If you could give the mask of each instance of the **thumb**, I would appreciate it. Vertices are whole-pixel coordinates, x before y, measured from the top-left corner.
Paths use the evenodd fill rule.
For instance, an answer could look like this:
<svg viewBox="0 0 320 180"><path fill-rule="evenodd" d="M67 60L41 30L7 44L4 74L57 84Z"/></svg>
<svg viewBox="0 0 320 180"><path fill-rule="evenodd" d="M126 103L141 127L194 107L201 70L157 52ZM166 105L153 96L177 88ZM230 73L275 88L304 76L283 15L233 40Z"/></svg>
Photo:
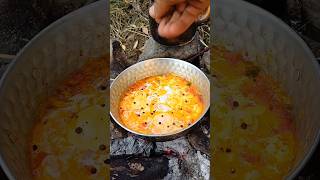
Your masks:
<svg viewBox="0 0 320 180"><path fill-rule="evenodd" d="M155 0L152 6L149 8L149 12L150 16L157 20L159 20L165 16L172 8L173 7L178 4L187 1L185 0Z"/></svg>

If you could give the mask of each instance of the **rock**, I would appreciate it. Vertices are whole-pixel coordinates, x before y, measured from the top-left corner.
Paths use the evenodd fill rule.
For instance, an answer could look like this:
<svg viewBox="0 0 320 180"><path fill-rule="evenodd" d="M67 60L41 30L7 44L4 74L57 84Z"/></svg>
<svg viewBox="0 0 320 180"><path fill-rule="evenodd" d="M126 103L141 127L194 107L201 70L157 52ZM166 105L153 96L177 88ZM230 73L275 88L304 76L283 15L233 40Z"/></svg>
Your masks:
<svg viewBox="0 0 320 180"><path fill-rule="evenodd" d="M178 155L183 156L187 154L192 148L187 139L185 136L184 136L177 139L171 141L161 142L156 142L156 150L154 150L158 152L165 151L172 151L176 154L180 154Z"/></svg>
<svg viewBox="0 0 320 180"><path fill-rule="evenodd" d="M137 155L138 154L148 156L150 155L150 152L153 148L153 143L137 137L135 136L129 136L129 137L121 139L112 139L111 142L110 151L110 155L133 155L133 154Z"/></svg>
<svg viewBox="0 0 320 180"><path fill-rule="evenodd" d="M200 67L201 65L202 70L208 73L210 72L210 51L208 51L204 53L202 57L200 63Z"/></svg>
<svg viewBox="0 0 320 180"><path fill-rule="evenodd" d="M169 167L168 174L162 179L167 180L182 180L180 179L187 180L208 180L210 176L210 159L205 154L201 154L200 151L190 150L188 154L183 157L185 158L182 159L174 157L170 157L169 160Z"/></svg>
<svg viewBox="0 0 320 180"><path fill-rule="evenodd" d="M201 152L194 149L193 148L186 137L182 137L172 141L162 142L156 142L156 152L163 151L168 152L169 164L169 173L164 179L176 180L180 179L191 180L205 179L209 179L210 161L208 156L204 154L201 154ZM174 153L169 153L173 151ZM172 154L175 156L170 156Z"/></svg>
<svg viewBox="0 0 320 180"><path fill-rule="evenodd" d="M189 133L187 137L189 142L193 148L207 155L208 156L210 156L210 136L209 127L211 126L202 125L201 124L199 128L195 128L191 133Z"/></svg>
<svg viewBox="0 0 320 180"><path fill-rule="evenodd" d="M110 139L116 139L123 138L127 137L127 133L128 135L127 131L126 131L117 125L112 121L110 121Z"/></svg>
<svg viewBox="0 0 320 180"><path fill-rule="evenodd" d="M129 66L130 64L131 63L127 62L127 58L123 50L119 41L115 40L113 40L112 43L112 59L110 67L111 67L110 72L110 78L114 79L119 74Z"/></svg>

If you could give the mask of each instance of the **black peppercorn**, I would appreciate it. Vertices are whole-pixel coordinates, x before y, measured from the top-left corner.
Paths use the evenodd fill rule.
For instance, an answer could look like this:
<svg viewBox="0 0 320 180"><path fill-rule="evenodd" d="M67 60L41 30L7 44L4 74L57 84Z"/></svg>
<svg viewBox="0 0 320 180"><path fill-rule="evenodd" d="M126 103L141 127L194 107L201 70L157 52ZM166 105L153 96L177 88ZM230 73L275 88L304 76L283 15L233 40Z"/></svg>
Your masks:
<svg viewBox="0 0 320 180"><path fill-rule="evenodd" d="M239 102L237 101L233 101L233 107L238 107L239 106Z"/></svg>
<svg viewBox="0 0 320 180"><path fill-rule="evenodd" d="M37 145L33 145L32 147L33 151L36 151L38 149Z"/></svg>
<svg viewBox="0 0 320 180"><path fill-rule="evenodd" d="M91 174L96 174L97 170L95 167L92 167L90 170Z"/></svg>
<svg viewBox="0 0 320 180"><path fill-rule="evenodd" d="M233 175L236 171L233 167L230 172L231 172Z"/></svg>
<svg viewBox="0 0 320 180"><path fill-rule="evenodd" d="M77 127L75 130L76 133L78 134L82 133L83 129L81 127Z"/></svg>
<svg viewBox="0 0 320 180"><path fill-rule="evenodd" d="M241 126L242 129L247 129L247 125L248 126L246 123L242 123Z"/></svg>
<svg viewBox="0 0 320 180"><path fill-rule="evenodd" d="M106 150L106 145L102 144L99 146L99 150L103 151Z"/></svg>

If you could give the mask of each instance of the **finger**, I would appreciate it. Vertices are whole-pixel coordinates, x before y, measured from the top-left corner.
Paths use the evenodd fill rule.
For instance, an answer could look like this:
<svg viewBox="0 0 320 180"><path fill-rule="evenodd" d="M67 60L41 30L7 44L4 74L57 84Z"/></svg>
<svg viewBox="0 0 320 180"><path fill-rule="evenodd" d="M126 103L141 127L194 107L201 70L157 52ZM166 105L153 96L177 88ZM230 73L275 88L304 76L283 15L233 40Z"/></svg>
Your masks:
<svg viewBox="0 0 320 180"><path fill-rule="evenodd" d="M149 9L149 15L154 18L155 18L155 16L154 3Z"/></svg>
<svg viewBox="0 0 320 180"><path fill-rule="evenodd" d="M175 5L187 1L185 0L155 0L154 3L149 10L149 15L155 19L160 19L166 15L172 8Z"/></svg>
<svg viewBox="0 0 320 180"><path fill-rule="evenodd" d="M188 5L195 8L196 9L192 9L198 11L194 13L201 15L199 14L201 13L205 10L207 9L210 4L210 1L208 0L196 0L192 1L190 1L189 0Z"/></svg>
<svg viewBox="0 0 320 180"><path fill-rule="evenodd" d="M152 18L154 18L157 23L160 23L161 19L162 18L156 18L155 15L154 5L152 5L149 9L149 13Z"/></svg>
<svg viewBox="0 0 320 180"><path fill-rule="evenodd" d="M181 14L183 12L186 7L186 3L184 1L183 3L179 3L176 7L176 10L180 12Z"/></svg>
<svg viewBox="0 0 320 180"><path fill-rule="evenodd" d="M189 5L177 19L176 16L173 20L175 21L169 21L167 24L166 29L163 33L163 37L164 36L167 38L175 38L184 33L196 20L198 16L197 11L195 11L194 7L190 6Z"/></svg>
<svg viewBox="0 0 320 180"><path fill-rule="evenodd" d="M175 38L182 34L197 20L199 15L209 6L210 1L208 0L195 0L193 1L188 1L188 4L184 3L182 6L183 3L181 3L176 6L176 11L172 15L171 17L166 17L165 21L160 20L160 25L158 31L159 35L165 38L172 39L170 38Z"/></svg>
<svg viewBox="0 0 320 180"><path fill-rule="evenodd" d="M182 34L188 29L189 25L185 25L181 26L181 25L179 22L182 14L177 11L173 13L174 14L170 17L166 17L165 19L161 20L158 31L159 35L162 37L169 39L175 38ZM190 26L192 23L191 21L191 23Z"/></svg>
<svg viewBox="0 0 320 180"><path fill-rule="evenodd" d="M159 24L158 29L158 33L161 37L166 38L170 38L170 34L168 37L168 33L167 31L169 23L171 17L169 16L165 16L167 17L162 18Z"/></svg>
<svg viewBox="0 0 320 180"><path fill-rule="evenodd" d="M168 25L172 25L172 24L177 22L180 18L182 14L183 13L178 12L180 11L175 11L170 18L168 23L166 24Z"/></svg>

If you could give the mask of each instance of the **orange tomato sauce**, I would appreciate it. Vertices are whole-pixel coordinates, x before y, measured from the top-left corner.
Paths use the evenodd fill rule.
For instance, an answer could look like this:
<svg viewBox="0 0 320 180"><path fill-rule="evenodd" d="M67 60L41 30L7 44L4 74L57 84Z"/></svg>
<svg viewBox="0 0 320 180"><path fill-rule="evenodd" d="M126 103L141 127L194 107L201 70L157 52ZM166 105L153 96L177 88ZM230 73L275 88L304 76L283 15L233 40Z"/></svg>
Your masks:
<svg viewBox="0 0 320 180"><path fill-rule="evenodd" d="M221 179L282 179L287 175L293 164L295 159L296 143L290 100L278 82L275 81L260 68L238 53L228 51L221 47L214 47L212 53L215 55L211 62L212 72L214 74L212 90L213 94L212 104L214 113L211 113L211 121L213 124L213 136L211 139L213 146L213 156L211 170L213 177L218 180Z"/></svg>
<svg viewBox="0 0 320 180"><path fill-rule="evenodd" d="M174 74L170 73L170 74L161 75L149 77L138 81L130 86L126 93L125 93L121 99L119 107L119 112L122 123L128 128L137 132L144 134L169 134L191 126L193 123L199 119L204 110L204 106L200 94L195 86L186 80Z"/></svg>
<svg viewBox="0 0 320 180"><path fill-rule="evenodd" d="M81 69L71 74L62 82L58 86L55 90L40 106L38 120L32 131L30 146L30 155L33 178L36 180L59 179L64 179L103 180L107 179L107 166L106 161L108 154L107 130L108 112L105 108L108 96L107 89L107 58L102 58L88 61Z"/></svg>

